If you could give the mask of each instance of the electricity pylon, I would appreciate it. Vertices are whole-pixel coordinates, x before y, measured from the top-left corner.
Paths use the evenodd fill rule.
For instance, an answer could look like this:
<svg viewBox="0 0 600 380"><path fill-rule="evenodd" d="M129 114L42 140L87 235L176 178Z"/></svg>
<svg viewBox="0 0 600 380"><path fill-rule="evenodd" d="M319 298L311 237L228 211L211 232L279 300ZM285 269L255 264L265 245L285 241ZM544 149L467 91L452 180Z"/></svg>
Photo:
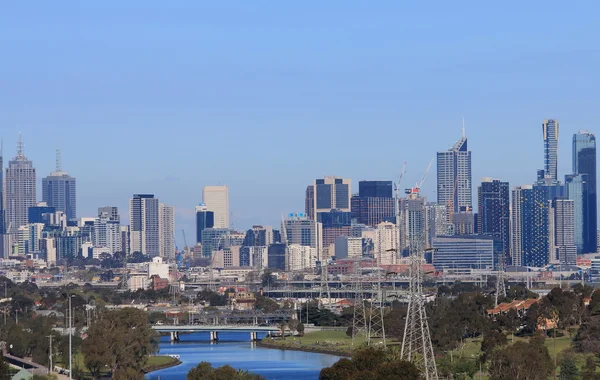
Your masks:
<svg viewBox="0 0 600 380"><path fill-rule="evenodd" d="M504 255L500 259L498 265L496 280L495 301L495 307L497 307L499 298L500 297L506 298L506 290L504 276L505 276L504 261Z"/></svg>
<svg viewBox="0 0 600 380"><path fill-rule="evenodd" d="M425 261L424 256L424 238L416 238L410 245L410 255L409 259L410 267L410 279L408 312L406 318L401 354L402 359L410 361L417 366L424 376L426 380L438 380L437 369L427 320L425 300L422 287L423 277L422 265Z"/></svg>
<svg viewBox="0 0 600 380"><path fill-rule="evenodd" d="M384 300L383 291L381 285L381 269L378 265L377 272L377 277L376 286L374 290L376 295L375 297L371 297L371 301L369 317L369 323L367 337L367 344L369 345L373 344L378 339L382 344L385 349L386 345L386 340L384 320Z"/></svg>
<svg viewBox="0 0 600 380"><path fill-rule="evenodd" d="M370 325L367 322L367 318L365 306L364 293L362 282L362 275L360 266L361 258L354 260L354 279L353 283L354 293L354 311L352 327L352 345L354 346L357 337L361 335L368 339Z"/></svg>

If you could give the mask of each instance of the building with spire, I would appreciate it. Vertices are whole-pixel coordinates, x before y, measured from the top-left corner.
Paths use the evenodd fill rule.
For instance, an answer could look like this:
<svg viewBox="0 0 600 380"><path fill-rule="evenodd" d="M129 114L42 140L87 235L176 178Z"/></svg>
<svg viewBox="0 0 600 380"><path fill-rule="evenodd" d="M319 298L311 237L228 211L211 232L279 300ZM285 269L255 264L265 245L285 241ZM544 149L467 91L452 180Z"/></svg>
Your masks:
<svg viewBox="0 0 600 380"><path fill-rule="evenodd" d="M437 203L447 207L449 220L453 213L464 211L472 210L472 187L471 164L471 151L468 150L466 134L463 126L463 136L450 149L437 153Z"/></svg>
<svg viewBox="0 0 600 380"><path fill-rule="evenodd" d="M20 227L28 223L28 208L36 205L36 171L31 161L26 158L24 154L24 145L20 133L17 148L17 155L10 161L6 170L5 183L4 187L5 191L4 197L5 201L5 215L6 231L9 233L16 233Z"/></svg>
<svg viewBox="0 0 600 380"><path fill-rule="evenodd" d="M76 214L76 179L72 177L66 172L62 170L61 157L61 152L57 149L56 156L56 169L48 176L42 179L42 201L47 203L48 207L54 207L58 211L64 212L67 217L67 220L72 221L77 219Z"/></svg>

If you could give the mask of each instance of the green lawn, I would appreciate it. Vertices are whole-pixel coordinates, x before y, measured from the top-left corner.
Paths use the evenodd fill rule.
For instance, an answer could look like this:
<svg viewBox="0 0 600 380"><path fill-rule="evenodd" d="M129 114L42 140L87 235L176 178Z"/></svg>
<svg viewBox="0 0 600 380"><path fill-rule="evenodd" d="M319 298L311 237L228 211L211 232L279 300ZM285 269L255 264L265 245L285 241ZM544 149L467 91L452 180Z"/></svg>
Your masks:
<svg viewBox="0 0 600 380"><path fill-rule="evenodd" d="M346 331L334 330L328 331L314 331L306 333L303 337L296 336L286 337L285 340L279 339L269 340L270 343L291 347L298 346L306 346L328 348L350 352L353 347L352 342L352 338L346 335ZM365 336L359 336L355 339L354 346L361 346L365 341Z"/></svg>

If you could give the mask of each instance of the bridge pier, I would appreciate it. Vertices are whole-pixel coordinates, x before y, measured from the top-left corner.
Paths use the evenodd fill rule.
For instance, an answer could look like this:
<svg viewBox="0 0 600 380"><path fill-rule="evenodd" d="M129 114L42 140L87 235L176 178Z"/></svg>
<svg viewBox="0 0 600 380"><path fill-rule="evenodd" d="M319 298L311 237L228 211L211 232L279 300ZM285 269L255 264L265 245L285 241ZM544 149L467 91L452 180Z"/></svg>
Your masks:
<svg viewBox="0 0 600 380"><path fill-rule="evenodd" d="M179 332L173 331L174 332L170 332L170 338L171 342L175 342L180 340Z"/></svg>
<svg viewBox="0 0 600 380"><path fill-rule="evenodd" d="M210 342L217 342L219 341L218 332L216 331L210 331Z"/></svg>
<svg viewBox="0 0 600 380"><path fill-rule="evenodd" d="M257 332L253 331L251 331L250 334L250 341L253 342L254 342L258 340L257 337Z"/></svg>

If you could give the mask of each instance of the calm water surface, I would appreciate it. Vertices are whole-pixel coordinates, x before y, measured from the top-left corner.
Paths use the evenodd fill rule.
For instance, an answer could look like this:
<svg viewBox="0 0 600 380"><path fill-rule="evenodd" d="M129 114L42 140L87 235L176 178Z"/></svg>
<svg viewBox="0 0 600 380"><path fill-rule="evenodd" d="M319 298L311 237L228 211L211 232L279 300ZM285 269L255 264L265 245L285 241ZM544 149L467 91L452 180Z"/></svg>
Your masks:
<svg viewBox="0 0 600 380"><path fill-rule="evenodd" d="M220 342L215 344L208 343L208 333L197 333L193 334L182 334L179 342L172 344L167 336L162 336L159 346L159 354L178 354L182 363L178 366L150 373L146 376L146 380L166 380L185 379L188 371L202 361L210 362L215 368L227 364L237 369L242 369L259 374L270 380L317 380L321 369L332 365L341 358L331 355L284 350L270 349L257 347L252 343L243 341L249 339L249 333L219 333Z"/></svg>

